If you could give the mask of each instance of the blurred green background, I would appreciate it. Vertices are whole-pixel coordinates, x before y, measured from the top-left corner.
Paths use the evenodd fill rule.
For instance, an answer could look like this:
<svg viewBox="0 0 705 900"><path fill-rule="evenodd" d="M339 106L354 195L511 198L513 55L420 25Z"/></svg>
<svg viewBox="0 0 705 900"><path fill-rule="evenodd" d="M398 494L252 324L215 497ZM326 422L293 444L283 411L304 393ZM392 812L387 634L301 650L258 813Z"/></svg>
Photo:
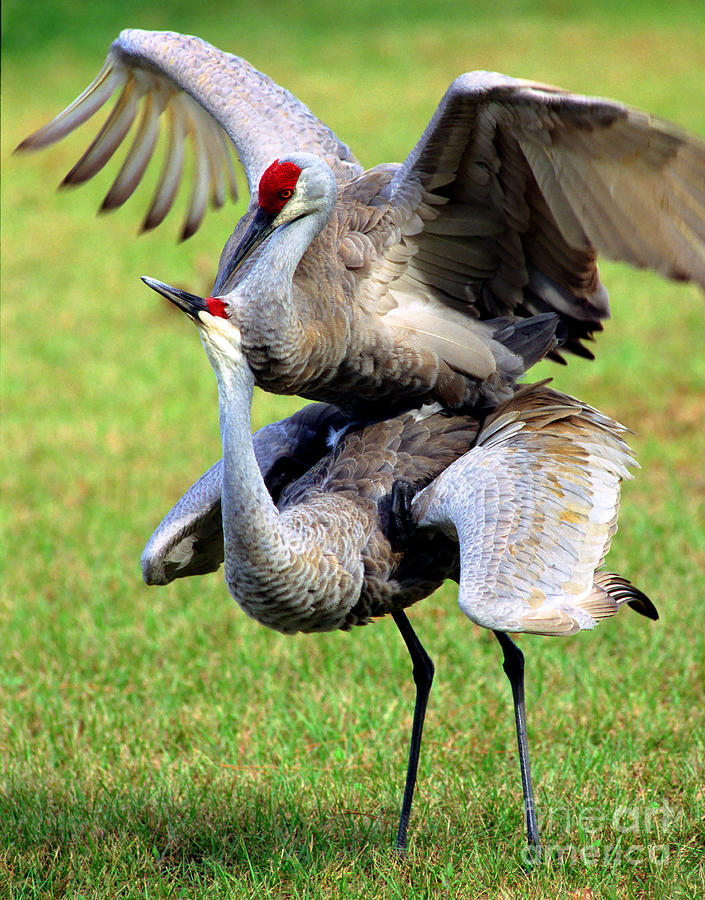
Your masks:
<svg viewBox="0 0 705 900"><path fill-rule="evenodd" d="M138 554L158 520L188 485L220 455L215 381L192 327L139 283L144 273L198 292L209 289L222 246L245 204L211 215L193 240L177 245L180 216L174 212L156 232L136 238L150 188L109 216L94 216L120 160L80 189L53 190L95 133L94 125L37 155L12 156L12 147L76 96L98 71L111 41L124 26L191 32L244 57L302 98L367 165L405 158L448 85L462 70L491 69L621 99L705 135L705 13L702 2L623 2L253 3L5 2L2 9L2 300L3 520L1 628L6 640L0 676L0 896L339 896L650 896L695 896L703 891L703 668L702 589L705 566L705 307L701 291L605 262L602 267L614 313L596 347L597 359L537 371L631 427L643 469L625 488L621 527L608 563L651 594L663 617L656 625L625 614L574 640L526 639L529 722L539 807L553 841L572 848L642 847L641 856L588 866L578 858L525 875L520 866L523 827L510 698L495 641L459 614L452 584L411 611L412 621L437 664L408 860L400 866L388 852L399 801L413 698L408 659L391 620L345 634L285 638L248 621L230 600L219 574L155 590L141 584ZM255 427L291 412L299 401L256 394ZM615 832L612 814L625 805L640 812L637 833ZM645 809L673 808L673 822L658 835L649 829ZM592 813L593 829L559 809ZM665 860L650 861L647 848L666 845Z"/></svg>

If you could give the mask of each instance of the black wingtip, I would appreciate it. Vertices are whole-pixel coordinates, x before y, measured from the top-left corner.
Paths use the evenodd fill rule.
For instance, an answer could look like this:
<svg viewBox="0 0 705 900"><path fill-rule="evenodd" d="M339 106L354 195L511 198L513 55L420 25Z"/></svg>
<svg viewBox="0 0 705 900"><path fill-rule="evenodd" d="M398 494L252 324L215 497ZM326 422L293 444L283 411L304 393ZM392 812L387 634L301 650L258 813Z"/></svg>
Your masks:
<svg viewBox="0 0 705 900"><path fill-rule="evenodd" d="M648 596L632 584L627 578L614 574L607 576L607 581L602 586L618 604L625 603L636 612L656 622L659 618L658 610Z"/></svg>
<svg viewBox="0 0 705 900"><path fill-rule="evenodd" d="M655 606L648 596L632 586L632 590L635 596L627 601L628 606L640 614L654 621L659 621L659 614Z"/></svg>

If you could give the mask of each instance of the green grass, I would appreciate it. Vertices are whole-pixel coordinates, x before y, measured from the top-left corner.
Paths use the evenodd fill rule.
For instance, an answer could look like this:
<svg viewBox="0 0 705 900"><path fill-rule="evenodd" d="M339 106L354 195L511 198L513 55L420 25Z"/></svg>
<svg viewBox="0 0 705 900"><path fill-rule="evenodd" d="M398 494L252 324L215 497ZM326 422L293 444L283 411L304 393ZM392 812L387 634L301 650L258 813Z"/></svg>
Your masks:
<svg viewBox="0 0 705 900"><path fill-rule="evenodd" d="M176 246L177 216L149 237L134 239L147 197L131 201L112 217L93 217L111 178L56 196L53 189L83 147L81 136L32 157L11 157L12 146L76 95L98 69L111 38L127 24L192 31L247 58L298 94L368 163L404 158L454 74L485 67L627 100L705 134L705 26L698 3L518 3L378 4L214 4L207 15L192 4L31 4L3 5L3 509L0 700L0 897L575 897L693 897L703 893L705 748L702 604L705 563L705 371L703 299L699 291L604 263L615 316L599 340L597 360L538 372L632 426L643 470L625 488L621 528L608 562L648 592L663 615L656 625L627 613L574 640L525 639L530 741L545 844L566 851L529 874L522 867L523 823L510 697L495 640L459 614L452 585L411 611L414 626L437 663L407 860L389 852L400 800L413 699L408 657L390 619L348 634L283 638L247 619L231 602L219 574L150 590L140 580L138 554L159 518L195 477L220 455L214 379L193 329L139 284L143 273L204 292L238 210L213 215L192 242ZM292 411L299 401L258 394L254 417L257 426Z"/></svg>

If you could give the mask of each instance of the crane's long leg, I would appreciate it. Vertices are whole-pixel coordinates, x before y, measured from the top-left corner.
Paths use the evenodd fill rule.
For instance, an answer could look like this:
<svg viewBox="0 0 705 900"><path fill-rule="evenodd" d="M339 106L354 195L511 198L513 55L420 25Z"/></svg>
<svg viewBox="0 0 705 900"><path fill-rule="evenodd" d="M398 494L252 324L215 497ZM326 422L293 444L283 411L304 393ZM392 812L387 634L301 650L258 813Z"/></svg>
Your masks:
<svg viewBox="0 0 705 900"><path fill-rule="evenodd" d="M529 852L533 862L538 861L541 850L540 839L532 783L529 757L524 690L524 657L522 652L506 633L495 631L496 636L502 648L504 655L503 668L510 682L512 689L524 801Z"/></svg>
<svg viewBox="0 0 705 900"><path fill-rule="evenodd" d="M391 614L408 648L413 664L413 676L416 687L416 695L407 772L399 825L395 846L400 853L404 853L407 845L407 833L417 773L419 754L426 709L435 669L434 664L422 645L403 610Z"/></svg>

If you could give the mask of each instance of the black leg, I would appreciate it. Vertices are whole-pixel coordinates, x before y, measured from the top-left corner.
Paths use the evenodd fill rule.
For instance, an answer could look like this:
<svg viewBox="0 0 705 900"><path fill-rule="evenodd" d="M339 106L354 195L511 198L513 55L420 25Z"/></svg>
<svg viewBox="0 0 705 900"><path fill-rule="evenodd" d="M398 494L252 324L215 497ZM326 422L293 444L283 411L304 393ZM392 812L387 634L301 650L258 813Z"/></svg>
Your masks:
<svg viewBox="0 0 705 900"><path fill-rule="evenodd" d="M524 692L524 657L522 652L506 633L495 631L496 636L502 648L504 655L503 668L510 682L513 696L517 736L525 810L529 854L531 861L535 862L539 859L541 850L540 839L531 776L529 757Z"/></svg>
<svg viewBox="0 0 705 900"><path fill-rule="evenodd" d="M408 648L413 664L413 676L416 687L416 696L407 773L399 825L395 847L401 853L405 852L407 844L407 833L417 773L419 754L426 708L435 669L432 661L421 644L406 615L402 610L391 614Z"/></svg>

